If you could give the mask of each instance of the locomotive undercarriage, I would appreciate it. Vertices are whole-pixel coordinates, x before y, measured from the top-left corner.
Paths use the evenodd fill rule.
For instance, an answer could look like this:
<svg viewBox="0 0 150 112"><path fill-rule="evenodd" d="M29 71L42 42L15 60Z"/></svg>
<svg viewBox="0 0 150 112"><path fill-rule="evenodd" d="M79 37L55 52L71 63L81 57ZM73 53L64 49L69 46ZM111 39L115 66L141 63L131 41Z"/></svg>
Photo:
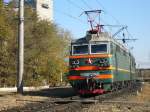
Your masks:
<svg viewBox="0 0 150 112"><path fill-rule="evenodd" d="M129 81L121 81L109 83L103 83L102 81L93 79L94 78L88 78L85 80L81 80L83 81L76 82L72 85L74 89L75 89L78 94L83 95L102 94L109 92L117 91L125 88L129 88L131 89L136 87L136 82L131 80Z"/></svg>
<svg viewBox="0 0 150 112"><path fill-rule="evenodd" d="M116 91L126 88L130 88L131 89L135 87L136 87L136 82L132 80L128 80L130 81L123 81L115 82L111 84L111 91Z"/></svg>

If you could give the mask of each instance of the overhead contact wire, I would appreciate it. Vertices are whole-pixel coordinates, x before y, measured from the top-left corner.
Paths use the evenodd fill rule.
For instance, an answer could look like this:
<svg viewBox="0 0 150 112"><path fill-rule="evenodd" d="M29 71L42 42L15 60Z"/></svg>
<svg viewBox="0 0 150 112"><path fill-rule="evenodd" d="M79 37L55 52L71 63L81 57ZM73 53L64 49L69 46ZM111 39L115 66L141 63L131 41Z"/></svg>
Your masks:
<svg viewBox="0 0 150 112"><path fill-rule="evenodd" d="M85 0L81 0L83 3L84 4L90 9L92 9Z"/></svg>
<svg viewBox="0 0 150 112"><path fill-rule="evenodd" d="M106 10L104 11L111 16L116 22L118 24L120 24L119 20L114 17L111 13L108 13L108 12L104 6L103 6L99 0L96 0L96 2L104 9L102 10Z"/></svg>
<svg viewBox="0 0 150 112"><path fill-rule="evenodd" d="M59 13L71 18L79 21L80 23L85 24L85 22L78 18L67 13L57 10L54 11L57 11Z"/></svg>
<svg viewBox="0 0 150 112"><path fill-rule="evenodd" d="M68 2L69 3L74 6L84 11L85 11L84 8L83 8L76 4L72 1L71 0L67 0Z"/></svg>

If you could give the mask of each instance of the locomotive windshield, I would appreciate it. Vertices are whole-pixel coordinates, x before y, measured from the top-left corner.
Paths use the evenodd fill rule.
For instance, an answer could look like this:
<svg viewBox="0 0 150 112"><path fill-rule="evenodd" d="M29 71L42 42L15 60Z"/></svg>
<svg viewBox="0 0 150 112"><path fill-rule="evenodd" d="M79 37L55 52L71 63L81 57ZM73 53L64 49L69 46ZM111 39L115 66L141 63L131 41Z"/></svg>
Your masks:
<svg viewBox="0 0 150 112"><path fill-rule="evenodd" d="M73 54L88 54L88 45L76 45L74 46L73 47Z"/></svg>
<svg viewBox="0 0 150 112"><path fill-rule="evenodd" d="M99 44L95 45L91 45L91 53L106 53L107 51L107 44Z"/></svg>

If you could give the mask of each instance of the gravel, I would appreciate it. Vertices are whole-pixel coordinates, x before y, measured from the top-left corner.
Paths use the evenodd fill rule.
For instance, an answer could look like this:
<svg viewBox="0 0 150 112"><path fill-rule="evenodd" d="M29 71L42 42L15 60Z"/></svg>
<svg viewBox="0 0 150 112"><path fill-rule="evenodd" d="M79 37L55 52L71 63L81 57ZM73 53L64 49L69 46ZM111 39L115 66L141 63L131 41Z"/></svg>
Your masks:
<svg viewBox="0 0 150 112"><path fill-rule="evenodd" d="M23 94L25 95L20 95L13 93L9 94L4 93L0 93L0 112L150 112L150 84L146 83L145 83L142 88L142 91L137 94L139 95L129 95L119 96L115 98L110 99L101 103L95 103L97 104L92 103L90 104L74 103L58 104L51 102L57 98L68 98L75 95L75 92L70 88L56 88L39 91L34 92L30 92Z"/></svg>
<svg viewBox="0 0 150 112"><path fill-rule="evenodd" d="M107 101L104 102L106 103L102 103L94 104L92 105L87 108L83 108L82 111L83 112L150 112L150 84L146 83L142 86L142 90L140 93L139 91L137 95L128 95L124 96L111 99Z"/></svg>

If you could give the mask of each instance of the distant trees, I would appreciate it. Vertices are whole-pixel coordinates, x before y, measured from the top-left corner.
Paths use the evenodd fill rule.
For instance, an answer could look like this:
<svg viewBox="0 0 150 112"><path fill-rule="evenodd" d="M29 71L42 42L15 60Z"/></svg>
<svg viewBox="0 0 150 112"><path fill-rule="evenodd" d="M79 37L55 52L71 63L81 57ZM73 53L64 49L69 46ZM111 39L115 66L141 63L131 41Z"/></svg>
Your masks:
<svg viewBox="0 0 150 112"><path fill-rule="evenodd" d="M14 80L13 76L15 73L15 67L12 47L14 34L13 29L12 30L11 26L7 20L8 20L8 18L7 11L6 11L2 0L0 0L0 84L4 87L7 82L7 85L11 85L12 83L14 86L15 78ZM11 78L10 76L11 74Z"/></svg>
<svg viewBox="0 0 150 112"><path fill-rule="evenodd" d="M26 86L31 86L37 85L35 86L46 84L55 84L59 82L60 82L60 75L65 73L67 68L65 60L65 58L67 55L68 51L68 47L71 37L70 33L60 28L56 25L47 21L39 21L36 14L33 9L28 6L26 6L25 13L25 65L24 82ZM0 63L0 85L2 86L6 85L7 86L14 86L16 82L16 76L17 54L17 44L18 24L17 17L18 19L17 12L13 9L12 4L11 2L8 7L4 7L1 1L0 10Z"/></svg>

